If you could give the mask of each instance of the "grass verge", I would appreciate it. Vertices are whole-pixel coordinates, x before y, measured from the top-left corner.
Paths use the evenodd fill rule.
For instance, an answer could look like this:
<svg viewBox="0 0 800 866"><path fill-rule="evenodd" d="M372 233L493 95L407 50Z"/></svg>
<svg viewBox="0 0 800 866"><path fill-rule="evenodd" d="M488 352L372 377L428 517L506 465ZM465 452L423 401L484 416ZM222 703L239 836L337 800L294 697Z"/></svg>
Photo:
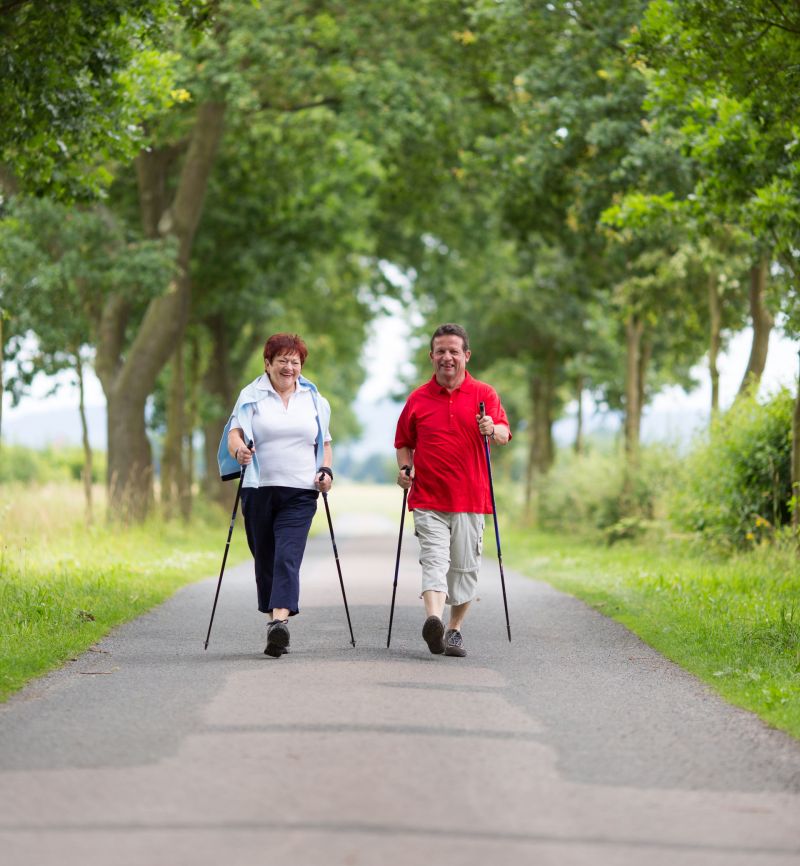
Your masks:
<svg viewBox="0 0 800 866"><path fill-rule="evenodd" d="M79 485L58 485L30 488L3 485L0 498L0 701L29 681L81 653L116 626L131 619L165 600L182 585L219 572L230 514L200 503L190 524L153 518L137 528L99 524L88 528L83 521L83 506ZM249 556L240 519L231 544L229 565Z"/></svg>
<svg viewBox="0 0 800 866"><path fill-rule="evenodd" d="M608 548L569 537L512 529L502 541L508 564L524 574L542 580L581 599L608 616L619 621L667 657L703 680L730 702L754 712L770 724L800 738L800 563L794 551L766 548L728 558L697 551L684 544L619 544Z"/></svg>
<svg viewBox="0 0 800 866"><path fill-rule="evenodd" d="M181 586L219 572L231 511L196 502L191 524L152 517L145 525L128 527L106 524L103 488L94 489L96 525L86 526L81 485L62 482L42 485L0 484L0 702L31 680L83 652L114 627L132 619L168 598ZM329 498L335 526L338 516L351 512L372 516L398 517L401 497L397 487L340 483ZM228 559L229 566L250 556L239 515ZM311 534L329 533L324 509L320 503ZM230 484L231 507L236 491Z"/></svg>

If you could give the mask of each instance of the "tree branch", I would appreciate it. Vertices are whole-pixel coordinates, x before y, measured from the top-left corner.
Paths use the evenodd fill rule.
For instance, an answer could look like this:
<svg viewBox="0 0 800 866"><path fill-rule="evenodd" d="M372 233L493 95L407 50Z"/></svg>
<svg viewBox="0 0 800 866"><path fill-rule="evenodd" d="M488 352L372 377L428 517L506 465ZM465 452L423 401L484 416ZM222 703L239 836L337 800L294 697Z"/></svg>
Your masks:
<svg viewBox="0 0 800 866"><path fill-rule="evenodd" d="M593 34L601 39L601 34L596 27L575 11L570 17L573 21L586 31ZM606 46L615 50L625 56L627 56L626 50L620 43L613 41L603 40Z"/></svg>
<svg viewBox="0 0 800 866"><path fill-rule="evenodd" d="M105 395L109 398L115 386L116 378L121 365L121 357L125 331L127 324L130 308L128 301L119 294L115 293L108 297L102 311L98 329L98 336L95 361L95 370L101 382Z"/></svg>
<svg viewBox="0 0 800 866"><path fill-rule="evenodd" d="M199 105L196 121L171 208L172 230L179 242L179 266L188 268L189 256L195 232L201 216L203 204L218 145L222 136L226 106L224 102L206 102Z"/></svg>
<svg viewBox="0 0 800 866"><path fill-rule="evenodd" d="M327 106L325 105L336 106L341 105L341 99L337 97L327 97L320 100L307 103L303 103L295 105L277 105L269 103L262 103L260 107L266 110L274 110L286 113L293 113L317 107Z"/></svg>
<svg viewBox="0 0 800 866"><path fill-rule="evenodd" d="M761 24L765 25L765 30L757 37L760 38L773 27L796 35L800 34L800 29L794 28L767 18L758 17L752 19L754 24Z"/></svg>
<svg viewBox="0 0 800 866"><path fill-rule="evenodd" d="M781 4L776 0L768 0L771 4L776 10L781 18L787 21L788 17L785 10ZM799 32L796 30L790 30L790 32Z"/></svg>

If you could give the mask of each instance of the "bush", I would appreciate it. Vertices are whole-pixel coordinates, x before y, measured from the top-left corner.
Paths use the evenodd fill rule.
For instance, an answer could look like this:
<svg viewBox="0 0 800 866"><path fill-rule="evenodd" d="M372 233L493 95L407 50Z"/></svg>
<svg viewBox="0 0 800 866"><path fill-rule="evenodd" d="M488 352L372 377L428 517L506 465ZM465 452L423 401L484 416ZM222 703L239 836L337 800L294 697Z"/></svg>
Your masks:
<svg viewBox="0 0 800 866"><path fill-rule="evenodd" d="M31 483L51 483L80 480L84 464L84 457L82 449L78 447L33 449L17 445L1 445L0 450L0 483L16 482ZM94 451L93 456L93 481L97 483L103 479L105 474L105 453Z"/></svg>
<svg viewBox="0 0 800 866"><path fill-rule="evenodd" d="M729 411L714 421L705 440L694 448L685 463L682 479L670 508L672 518L678 526L700 534L706 539L723 546L746 547L773 537L778 529L790 523L792 418L794 398L786 388L762 404L753 396L738 399Z"/></svg>
<svg viewBox="0 0 800 866"><path fill-rule="evenodd" d="M672 476L674 464L680 459L670 447L662 445L642 447L637 475L626 485L625 457L620 448L604 452L596 450L577 457L573 452L559 451L555 466L540 485L538 514L541 525L546 528L570 531L600 530L609 542L640 535L652 526L652 522L659 514L665 488Z"/></svg>

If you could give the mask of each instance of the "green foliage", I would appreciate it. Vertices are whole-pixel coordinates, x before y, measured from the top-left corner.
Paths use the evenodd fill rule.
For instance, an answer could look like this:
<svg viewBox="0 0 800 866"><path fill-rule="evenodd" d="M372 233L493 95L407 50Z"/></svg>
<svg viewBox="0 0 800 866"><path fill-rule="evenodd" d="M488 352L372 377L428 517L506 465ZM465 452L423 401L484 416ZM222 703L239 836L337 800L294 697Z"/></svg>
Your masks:
<svg viewBox="0 0 800 866"><path fill-rule="evenodd" d="M597 537L598 533L609 543L637 536L647 531L655 519L661 517L661 504L669 483L672 468L679 458L672 448L658 445L642 447L638 470L632 478L628 478L624 454L616 446L603 449L590 446L587 454L577 455L570 451L560 450L554 467L541 481L538 496L538 511L541 524L545 528Z"/></svg>
<svg viewBox="0 0 800 866"><path fill-rule="evenodd" d="M143 315L149 300L163 300L173 248L144 244L128 229L144 216L148 237L177 231L189 201L200 226L181 240L180 266L192 278L186 323L199 346L193 371L203 421L218 425L270 332L296 329L310 342L309 372L333 403L337 440L357 431L349 405L364 376L360 356L370 318L391 288L386 261L407 275L421 309L425 336L442 320L461 321L473 335L473 371L506 384L515 423L525 418L536 433L537 471L549 466L551 422L581 388L615 412L636 404L625 391L625 322L641 327L639 396L644 404L666 382L686 385L709 340L708 286L719 288L722 328L737 331L747 316L742 274L755 258L779 259L784 269L772 268L772 308L784 310L788 333L800 333L796 251L800 246L800 133L797 122L797 12L787 0L599 0L593 3L459 0L340 3L272 0L91 0L11 4L0 20L0 174L8 167L31 190L75 197L111 186L109 212L57 211L45 201L18 205L0 228L0 286L7 359L32 331L40 352L9 386L18 395L37 368L49 372L96 357L100 371L125 370L149 392L158 372L135 371L145 354L159 368L171 349L168 339L144 352ZM646 457L639 479L608 473L625 487L590 497L582 517L614 538L641 532L654 509ZM224 109L224 125L203 199L184 185L208 103ZM146 143L148 151L134 172L131 158ZM506 361L515 368L507 381L499 370Z"/></svg>
<svg viewBox="0 0 800 866"><path fill-rule="evenodd" d="M169 68L175 58L156 50L169 24L181 20L182 8L196 14L205 3L160 0L39 0L5 5L0 20L0 163L9 167L14 179L24 190L47 191L70 198L95 195L111 182L111 161L132 159L144 139L142 124L153 112L174 102Z"/></svg>
<svg viewBox="0 0 800 866"><path fill-rule="evenodd" d="M78 369L83 363L81 347L95 343L105 300L113 291L122 294L132 311L142 310L151 296L164 290L174 272L174 251L169 241L137 239L105 209L69 207L46 198L31 199L19 197L8 202L0 219L0 305L7 320L3 332L3 358L17 360L16 375L6 378L4 386L17 401L38 371L51 374L63 369ZM26 338L35 336L36 352L20 354Z"/></svg>
<svg viewBox="0 0 800 866"><path fill-rule="evenodd" d="M697 445L685 461L670 511L676 524L722 546L749 547L772 538L777 530L790 522L792 413L794 400L790 392L784 389L762 404L753 395L738 399L728 412L714 420L706 440Z"/></svg>
<svg viewBox="0 0 800 866"><path fill-rule="evenodd" d="M797 4L783 0L715 0L711 4L701 0L652 0L631 40L632 57L645 71L648 84L647 106L657 128L668 129L674 145L695 163L694 191L687 197L700 212L736 225L782 262L784 275L774 274L772 305L785 311L789 333L800 333L800 301L796 252L800 238L800 212L797 207L800 154L798 147L797 101L800 48L796 35L800 20Z"/></svg>
<svg viewBox="0 0 800 866"><path fill-rule="evenodd" d="M59 448L52 446L39 450L16 445L3 445L0 449L0 484L19 482L26 484L47 484L81 480L85 457L83 450L77 447ZM94 452L92 463L92 480L97 484L105 478L105 456L103 452Z"/></svg>

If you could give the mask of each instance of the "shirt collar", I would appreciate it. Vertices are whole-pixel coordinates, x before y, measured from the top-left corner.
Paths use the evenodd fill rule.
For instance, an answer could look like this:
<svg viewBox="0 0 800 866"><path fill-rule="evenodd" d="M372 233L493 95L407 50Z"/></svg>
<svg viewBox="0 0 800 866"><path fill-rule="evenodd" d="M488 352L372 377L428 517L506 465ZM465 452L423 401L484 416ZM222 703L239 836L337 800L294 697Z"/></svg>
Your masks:
<svg viewBox="0 0 800 866"><path fill-rule="evenodd" d="M256 381L255 385L259 390L266 391L276 394L278 393L274 388L268 376L265 371ZM311 390L309 386L304 384L298 380L296 387L295 393Z"/></svg>
<svg viewBox="0 0 800 866"><path fill-rule="evenodd" d="M453 390L456 392L460 391L466 393L472 391L474 379L471 376L468 371L465 371L465 377L460 386ZM449 393L447 389L443 386L439 385L434 374L428 384L429 391L434 394Z"/></svg>

